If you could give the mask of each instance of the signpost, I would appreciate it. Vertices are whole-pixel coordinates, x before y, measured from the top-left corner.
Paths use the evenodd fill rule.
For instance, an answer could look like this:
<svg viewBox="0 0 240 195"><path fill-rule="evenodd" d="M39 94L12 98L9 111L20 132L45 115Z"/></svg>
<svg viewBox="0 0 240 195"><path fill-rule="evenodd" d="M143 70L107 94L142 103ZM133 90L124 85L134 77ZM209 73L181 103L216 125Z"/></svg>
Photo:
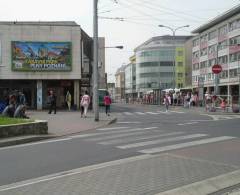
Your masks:
<svg viewBox="0 0 240 195"><path fill-rule="evenodd" d="M212 71L214 74L218 74L222 72L222 66L220 64L216 64L212 66Z"/></svg>

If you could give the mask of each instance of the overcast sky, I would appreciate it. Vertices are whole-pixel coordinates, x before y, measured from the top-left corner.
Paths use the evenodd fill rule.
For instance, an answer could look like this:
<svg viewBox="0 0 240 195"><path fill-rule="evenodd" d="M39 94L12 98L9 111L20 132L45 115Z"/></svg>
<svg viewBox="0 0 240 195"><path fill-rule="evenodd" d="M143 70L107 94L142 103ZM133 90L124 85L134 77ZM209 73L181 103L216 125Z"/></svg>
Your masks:
<svg viewBox="0 0 240 195"><path fill-rule="evenodd" d="M109 80L113 81L115 70L124 63L129 63L129 57L133 55L133 49L153 36L167 35L172 33L167 29L157 27L160 23L175 28L187 24L191 27L177 31L176 35L189 35L192 30L207 22L209 20L239 4L240 0L99 0L99 17L124 18L124 21L109 19L103 19L99 18L99 36L104 36L106 39L106 46L124 45L124 50L112 49L107 49L106 54L106 72L109 73ZM0 21L11 21L15 20L20 21L67 21L65 20L75 21L91 36L93 35L92 28L92 6L93 0L69 0L65 1L55 0L43 0L39 1L27 0L1 0L0 11Z"/></svg>

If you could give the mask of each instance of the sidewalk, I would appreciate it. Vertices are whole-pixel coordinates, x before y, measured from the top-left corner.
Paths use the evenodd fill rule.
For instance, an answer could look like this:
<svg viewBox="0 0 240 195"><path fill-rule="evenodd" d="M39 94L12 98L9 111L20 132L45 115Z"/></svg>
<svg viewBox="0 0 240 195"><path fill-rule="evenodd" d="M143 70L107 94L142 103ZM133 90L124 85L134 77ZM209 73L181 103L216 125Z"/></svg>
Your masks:
<svg viewBox="0 0 240 195"><path fill-rule="evenodd" d="M81 115L79 111L60 111L55 114L50 114L46 111L27 111L27 115L32 119L40 120L44 120L48 121L48 135L30 135L20 136L5 138L0 138L0 147L4 147L9 146L21 144L53 138L61 136L67 136L65 135L76 134L88 130L93 130L113 123L118 119L112 115L108 117L103 113L99 113L99 122L94 122L94 113L92 112L88 113L86 118L81 118Z"/></svg>
<svg viewBox="0 0 240 195"><path fill-rule="evenodd" d="M47 111L28 111L27 114L32 119L48 120L48 132L50 135L59 136L63 136L77 133L88 130L92 130L112 123L116 121L116 117L112 116L107 116L103 113L99 113L99 122L95 122L94 119L94 114L95 113L91 112L88 113L86 118L81 118L81 115L79 111L60 111L56 113L58 114L48 114Z"/></svg>

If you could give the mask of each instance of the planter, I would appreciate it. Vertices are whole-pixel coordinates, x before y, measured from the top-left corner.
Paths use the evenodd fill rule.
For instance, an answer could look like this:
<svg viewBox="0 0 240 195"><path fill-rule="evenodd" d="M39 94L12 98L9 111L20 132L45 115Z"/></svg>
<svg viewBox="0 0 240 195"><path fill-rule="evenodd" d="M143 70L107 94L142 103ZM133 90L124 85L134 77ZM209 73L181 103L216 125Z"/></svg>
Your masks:
<svg viewBox="0 0 240 195"><path fill-rule="evenodd" d="M35 135L44 134L48 134L48 126L47 121L34 121L36 122L24 123L8 125L0 125L0 138L10 137L14 136L27 135Z"/></svg>

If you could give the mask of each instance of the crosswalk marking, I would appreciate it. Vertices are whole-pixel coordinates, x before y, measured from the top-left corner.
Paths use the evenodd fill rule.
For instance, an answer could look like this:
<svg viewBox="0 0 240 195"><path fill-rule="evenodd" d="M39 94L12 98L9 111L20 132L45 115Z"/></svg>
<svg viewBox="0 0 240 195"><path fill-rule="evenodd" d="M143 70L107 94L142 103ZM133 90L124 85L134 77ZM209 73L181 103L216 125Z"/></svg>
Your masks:
<svg viewBox="0 0 240 195"><path fill-rule="evenodd" d="M93 138L85 139L88 141L100 141L112 139L121 138L130 136L135 135L139 135L146 134L149 132L143 131L135 131L137 132L121 133L123 134L112 135L101 137Z"/></svg>
<svg viewBox="0 0 240 195"><path fill-rule="evenodd" d="M134 112L137 114L142 115L146 115L146 113L142 112Z"/></svg>
<svg viewBox="0 0 240 195"><path fill-rule="evenodd" d="M111 127L109 128L105 128L95 129L101 131L115 130L122 129L126 129L130 127Z"/></svg>
<svg viewBox="0 0 240 195"><path fill-rule="evenodd" d="M158 115L160 113L150 112L145 112L148 114L154 115Z"/></svg>
<svg viewBox="0 0 240 195"><path fill-rule="evenodd" d="M124 114L129 115L133 115L133 113L127 112L123 112Z"/></svg>
<svg viewBox="0 0 240 195"><path fill-rule="evenodd" d="M191 134L193 135L189 135L176 137L164 139L160 139L151 141L140 142L126 145L118 146L117 147L117 148L124 149L134 148L143 146L152 145L156 144L169 142L173 141L177 141L182 140L195 138L204 137L208 135L206 134Z"/></svg>
<svg viewBox="0 0 240 195"><path fill-rule="evenodd" d="M137 152L148 154L151 154L156 153L163 152L171 150L185 148L187 147L200 145L205 144L218 142L228 140L234 139L236 137L225 136L221 136L223 137L218 137L205 139L189 142L166 146L153 148L141 150Z"/></svg>
<svg viewBox="0 0 240 195"><path fill-rule="evenodd" d="M116 123L119 124L138 124L142 122L137 121L120 121Z"/></svg>
<svg viewBox="0 0 240 195"><path fill-rule="evenodd" d="M159 113L166 114L171 114L169 112L163 111L156 111Z"/></svg>
<svg viewBox="0 0 240 195"><path fill-rule="evenodd" d="M171 111L171 110L169 111L173 113L184 114L186 112L176 111Z"/></svg>
<svg viewBox="0 0 240 195"><path fill-rule="evenodd" d="M143 131L147 130L156 129L160 127L149 127L147 128L141 128L125 129L121 130L105 131L102 133L95 133L85 134L70 136L70 138L83 138L97 136L103 135L116 134L125 133L139 131Z"/></svg>
<svg viewBox="0 0 240 195"><path fill-rule="evenodd" d="M158 135L142 136L137 137L133 137L122 139L117 139L101 142L97 143L99 144L106 145L110 145L117 144L126 143L134 141L145 140L155 138L164 137L176 135L184 134L184 132L174 132L170 133L166 133Z"/></svg>
<svg viewBox="0 0 240 195"><path fill-rule="evenodd" d="M196 121L194 122L180 123L176 125L182 126L187 125L196 124L200 122Z"/></svg>

